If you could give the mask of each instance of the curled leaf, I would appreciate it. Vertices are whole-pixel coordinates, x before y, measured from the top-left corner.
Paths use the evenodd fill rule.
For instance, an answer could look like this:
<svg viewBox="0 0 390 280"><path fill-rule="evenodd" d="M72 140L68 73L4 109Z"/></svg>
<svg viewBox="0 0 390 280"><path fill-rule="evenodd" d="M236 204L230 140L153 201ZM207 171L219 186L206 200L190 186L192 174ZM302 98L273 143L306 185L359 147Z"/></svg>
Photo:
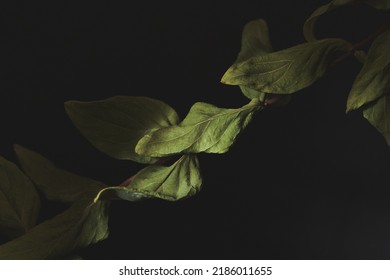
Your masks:
<svg viewBox="0 0 390 280"><path fill-rule="evenodd" d="M219 108L210 104L199 102L193 105L185 119L180 124L149 132L139 141L136 147L136 152L143 156L162 157L169 155L183 153L198 153L202 152L211 153L223 153L228 151L235 141L237 137L250 121L254 113L262 108L262 104L256 98L248 104L238 109L229 109Z"/></svg>
<svg viewBox="0 0 390 280"><path fill-rule="evenodd" d="M103 100L90 102L71 101L65 102L65 109L72 121L79 130L96 148L110 156L119 159L131 160L142 163L153 163L157 159L137 154L134 150L135 146L139 140L147 131L177 124L179 120L177 113L169 106L161 101L145 97L123 96L117 96Z"/></svg>
<svg viewBox="0 0 390 280"><path fill-rule="evenodd" d="M248 87L252 89L266 93L285 94L293 93L310 85L322 76L335 59L340 55L348 51L350 44L344 40L340 39L326 39L309 43L304 43L290 48L264 55L255 56L249 59L231 66L223 76L221 82L230 85L240 85Z"/></svg>
<svg viewBox="0 0 390 280"><path fill-rule="evenodd" d="M24 234L30 230L35 224L39 213L40 203L40 198L33 184L28 177L23 174L15 164L1 157L0 158L0 233L12 238L14 238Z"/></svg>
<svg viewBox="0 0 390 280"><path fill-rule="evenodd" d="M320 16L333 10L341 6L347 5L355 3L363 3L371 6L377 9L384 10L390 9L390 0L333 0L327 4L323 5L316 9L304 23L303 31L305 39L309 42L316 40L314 33L315 24Z"/></svg>
<svg viewBox="0 0 390 280"><path fill-rule="evenodd" d="M338 7L356 2L356 0L334 0L326 4L321 6L315 10L305 22L304 24L303 31L305 39L309 42L317 40L316 39L314 33L315 24L320 16Z"/></svg>
<svg viewBox="0 0 390 280"><path fill-rule="evenodd" d="M357 109L364 105L377 99L385 94L390 93L390 51L389 53L390 45L390 31L386 31L376 38L376 39L371 46L366 57L365 62L361 70L358 74L354 82L347 101L347 112Z"/></svg>
<svg viewBox="0 0 390 280"><path fill-rule="evenodd" d="M39 154L23 147L19 145L15 145L14 147L22 168L29 177L44 194L49 200L53 200L65 202L72 202L83 197L98 193L102 188L106 186L105 184L88 178L77 175L56 167L53 163Z"/></svg>

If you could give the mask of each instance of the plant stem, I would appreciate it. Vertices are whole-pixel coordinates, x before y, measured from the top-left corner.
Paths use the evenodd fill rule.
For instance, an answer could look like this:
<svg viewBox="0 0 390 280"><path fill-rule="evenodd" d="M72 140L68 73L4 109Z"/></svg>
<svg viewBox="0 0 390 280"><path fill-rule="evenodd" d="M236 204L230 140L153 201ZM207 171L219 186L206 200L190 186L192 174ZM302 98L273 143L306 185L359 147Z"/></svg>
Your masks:
<svg viewBox="0 0 390 280"><path fill-rule="evenodd" d="M368 45L378 37L382 33L390 28L390 22L386 22L388 23L383 24L379 29L362 40L352 45L348 52L344 54L335 60L332 65L338 64L350 56L354 54L355 51L360 50L361 50Z"/></svg>

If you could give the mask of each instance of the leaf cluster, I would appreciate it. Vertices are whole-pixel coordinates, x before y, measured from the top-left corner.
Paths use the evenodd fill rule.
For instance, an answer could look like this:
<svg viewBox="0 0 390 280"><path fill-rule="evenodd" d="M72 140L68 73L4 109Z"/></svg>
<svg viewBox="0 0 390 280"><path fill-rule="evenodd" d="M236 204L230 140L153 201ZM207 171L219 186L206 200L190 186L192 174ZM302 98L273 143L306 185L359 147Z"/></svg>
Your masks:
<svg viewBox="0 0 390 280"><path fill-rule="evenodd" d="M12 240L0 246L0 259L32 259L65 258L76 250L108 238L108 208L112 200L136 201L153 198L175 201L191 197L200 191L203 183L197 153L225 153L229 151L256 113L267 107L287 105L293 94L313 84L330 69L352 55L362 63L362 68L353 83L346 102L346 112L360 110L365 118L381 133L390 146L390 33L389 24L377 31L371 39L353 44L341 38L316 39L314 29L319 17L341 6L360 4L383 10L390 10L390 0L334 0L315 10L302 27L306 42L281 50L274 50L270 42L268 26L264 19L253 20L245 25L242 32L241 48L236 59L222 77L221 82L228 85L237 85L250 102L236 109L224 108L202 102L195 103L183 119L167 104L159 100L140 96L117 96L103 100L85 102L81 101L66 101L65 109L70 119L83 136L97 149L109 156L121 160L130 160L146 166L123 182L112 186L62 170L42 156L21 146L15 145L15 151L19 160L20 167L0 156L0 232ZM46 199L66 203L69 208L62 213L41 223L37 224L42 196ZM367 54L362 48L371 41Z"/></svg>

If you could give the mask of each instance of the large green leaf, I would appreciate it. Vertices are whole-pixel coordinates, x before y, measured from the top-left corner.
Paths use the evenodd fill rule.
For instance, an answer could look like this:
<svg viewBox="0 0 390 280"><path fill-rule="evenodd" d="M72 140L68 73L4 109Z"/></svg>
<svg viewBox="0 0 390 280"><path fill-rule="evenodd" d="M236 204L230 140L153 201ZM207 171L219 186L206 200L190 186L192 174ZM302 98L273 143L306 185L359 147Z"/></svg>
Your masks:
<svg viewBox="0 0 390 280"><path fill-rule="evenodd" d="M350 44L344 40L340 39L325 39L309 43L304 43L290 48L264 55L256 56L242 62L232 65L223 76L221 82L226 84L235 85L242 85L266 93L284 94L293 93L310 85L322 76L335 59L341 54L346 52Z"/></svg>
<svg viewBox="0 0 390 280"><path fill-rule="evenodd" d="M155 162L155 158L146 157L135 153L134 148L140 138L142 138L147 131L177 124L179 120L176 112L169 106L161 101L145 97L123 96L117 96L103 100L90 102L71 101L65 102L65 107L68 114L75 125L80 131L96 148L110 156L119 159L131 160L142 163L151 163Z"/></svg>
<svg viewBox="0 0 390 280"><path fill-rule="evenodd" d="M141 155L148 156L162 157L173 154L184 153L197 153L201 152L212 153L222 153L227 152L236 139L239 134L246 126L250 121L254 113L263 106L258 99L253 99L249 104L237 109L229 109L219 108L210 104L199 102L193 105L185 119L180 124L157 130L147 133L138 143L135 151Z"/></svg>
<svg viewBox="0 0 390 280"><path fill-rule="evenodd" d="M348 97L347 104L347 112L359 108L364 105L377 99L383 95L390 93L390 30L381 34L372 44L369 50L362 69L357 76Z"/></svg>
<svg viewBox="0 0 390 280"><path fill-rule="evenodd" d="M37 153L15 144L15 151L19 159L21 166L24 171L49 200L53 200L65 202L72 202L85 196L98 193L102 188L106 186L105 184L91 179L76 175L62 169L56 167L53 163Z"/></svg>
<svg viewBox="0 0 390 280"><path fill-rule="evenodd" d="M199 169L199 163L196 155L191 154L187 154L181 156L177 161L170 166L155 165L151 165L143 169L134 176L128 186L116 187L109 187L101 191L95 199L96 201L104 194L110 193L121 199L132 201L136 201L148 197L154 197L171 201L175 201L192 196L200 190L202 183L202 178Z"/></svg>
<svg viewBox="0 0 390 280"><path fill-rule="evenodd" d="M40 203L39 196L33 184L19 169L16 165L0 156L0 233L9 237L12 238L22 235L32 228L35 224L39 213Z"/></svg>
<svg viewBox="0 0 390 280"><path fill-rule="evenodd" d="M316 9L304 23L303 32L306 40L310 42L316 40L314 33L315 24L320 16L333 10L338 7L354 3L364 3L369 5L377 9L385 10L390 8L390 0L333 0L327 4L323 5Z"/></svg>
<svg viewBox="0 0 390 280"><path fill-rule="evenodd" d="M58 259L66 256L78 249L95 243L108 237L108 202L99 201L94 203L89 200L79 200L72 205L69 209L55 217L40 224L33 228L24 235L0 246L0 259Z"/></svg>
<svg viewBox="0 0 390 280"><path fill-rule="evenodd" d="M242 34L241 45L241 49L235 62L235 63L239 63L258 55L265 55L273 51L269 38L268 27L266 20L261 19L251 21L245 25ZM263 102L265 99L265 93L245 86L239 85L240 88L244 95L250 99L257 98Z"/></svg>
<svg viewBox="0 0 390 280"><path fill-rule="evenodd" d="M363 114L366 119L383 135L386 140L388 145L390 146L390 94L388 94L383 96L376 101L367 108L363 110Z"/></svg>

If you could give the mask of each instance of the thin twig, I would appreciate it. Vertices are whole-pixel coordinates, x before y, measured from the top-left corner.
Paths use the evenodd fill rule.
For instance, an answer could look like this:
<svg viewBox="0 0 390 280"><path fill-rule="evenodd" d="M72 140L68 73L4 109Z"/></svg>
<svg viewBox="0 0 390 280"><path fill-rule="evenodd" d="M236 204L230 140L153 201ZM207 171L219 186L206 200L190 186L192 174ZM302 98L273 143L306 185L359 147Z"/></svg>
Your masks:
<svg viewBox="0 0 390 280"><path fill-rule="evenodd" d="M355 51L360 50L367 46L368 45L378 37L382 33L390 28L390 22L388 22L380 27L379 29L365 38L359 42L352 45L348 52L344 54L335 60L332 65L338 64L350 56L354 54Z"/></svg>

